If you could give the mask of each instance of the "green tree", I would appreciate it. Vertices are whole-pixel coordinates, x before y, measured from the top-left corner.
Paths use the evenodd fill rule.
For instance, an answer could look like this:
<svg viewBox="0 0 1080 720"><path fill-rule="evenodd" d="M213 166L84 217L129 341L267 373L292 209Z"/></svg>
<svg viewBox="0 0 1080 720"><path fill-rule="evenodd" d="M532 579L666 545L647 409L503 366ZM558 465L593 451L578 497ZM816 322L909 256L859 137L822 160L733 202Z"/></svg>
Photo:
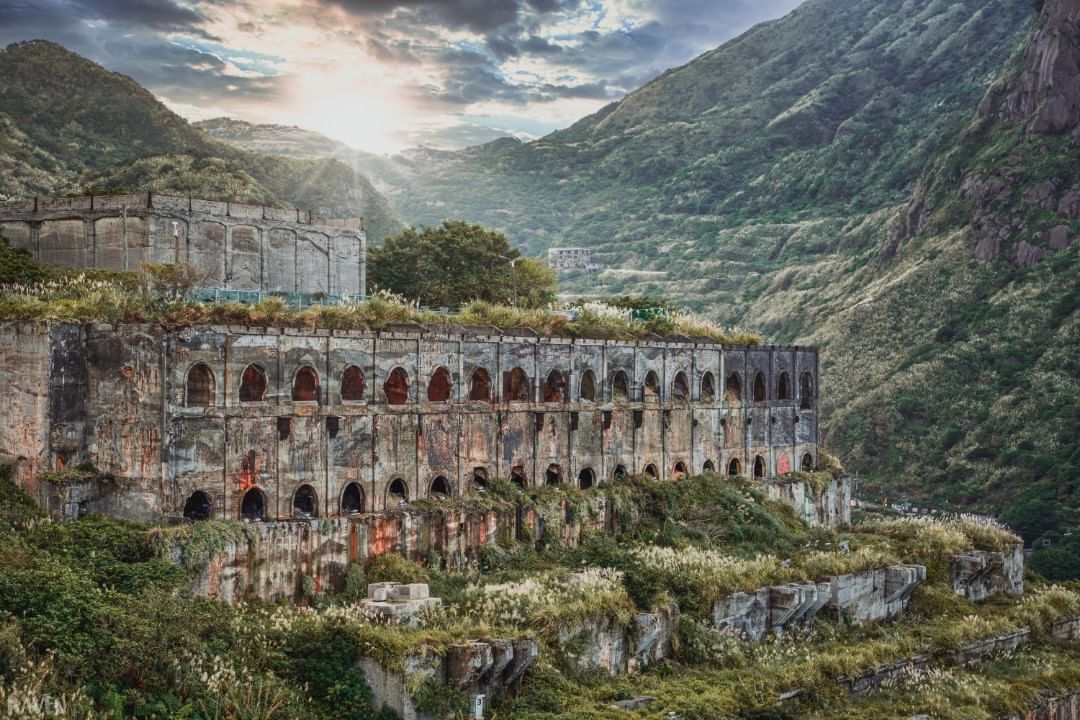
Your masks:
<svg viewBox="0 0 1080 720"><path fill-rule="evenodd" d="M427 306L456 307L473 300L507 304L514 302L515 296L520 307L536 307L546 305L554 299L556 284L554 273L536 259L522 257L502 233L460 221L444 221L439 227L422 229L410 228L386 241L383 247L371 250L369 260L369 280L373 287L393 291Z"/></svg>
<svg viewBox="0 0 1080 720"><path fill-rule="evenodd" d="M35 262L29 252L23 249L12 248L6 239L0 234L0 283L31 283L43 280L47 275L47 271Z"/></svg>

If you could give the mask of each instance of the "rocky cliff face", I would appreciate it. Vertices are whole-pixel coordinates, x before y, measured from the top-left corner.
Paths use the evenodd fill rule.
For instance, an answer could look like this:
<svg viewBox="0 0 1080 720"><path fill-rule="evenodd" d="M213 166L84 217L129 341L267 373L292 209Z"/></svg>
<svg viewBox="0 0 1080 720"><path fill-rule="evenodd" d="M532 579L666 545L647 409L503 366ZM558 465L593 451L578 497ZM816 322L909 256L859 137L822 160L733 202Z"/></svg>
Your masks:
<svg viewBox="0 0 1080 720"><path fill-rule="evenodd" d="M1040 17L1040 26L1024 52L1022 73L1008 92L1007 99L1002 109L1005 118L1023 123L1035 133L1060 133L1075 129L1080 118L1080 0L1045 0Z"/></svg>

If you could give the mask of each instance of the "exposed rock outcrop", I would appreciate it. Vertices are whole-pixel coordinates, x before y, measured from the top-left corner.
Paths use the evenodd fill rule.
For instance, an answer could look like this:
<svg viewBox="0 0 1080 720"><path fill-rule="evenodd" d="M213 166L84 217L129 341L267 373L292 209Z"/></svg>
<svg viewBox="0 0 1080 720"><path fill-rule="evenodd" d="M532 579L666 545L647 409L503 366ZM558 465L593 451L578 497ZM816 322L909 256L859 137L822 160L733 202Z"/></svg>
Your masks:
<svg viewBox="0 0 1080 720"><path fill-rule="evenodd" d="M562 627L558 632L558 640L563 649L562 660L580 673L603 673L615 677L641 672L670 656L678 626L680 614L677 606L673 605L648 613L637 613L627 627L610 618L588 619Z"/></svg>
<svg viewBox="0 0 1080 720"><path fill-rule="evenodd" d="M1046 0L1041 11L1038 29L1026 49L1023 60L1024 68L1018 80L1007 96L1002 111L1005 118L1026 123L1029 129L1038 133L1060 133L1074 129L1080 117L1080 4L1074 0Z"/></svg>

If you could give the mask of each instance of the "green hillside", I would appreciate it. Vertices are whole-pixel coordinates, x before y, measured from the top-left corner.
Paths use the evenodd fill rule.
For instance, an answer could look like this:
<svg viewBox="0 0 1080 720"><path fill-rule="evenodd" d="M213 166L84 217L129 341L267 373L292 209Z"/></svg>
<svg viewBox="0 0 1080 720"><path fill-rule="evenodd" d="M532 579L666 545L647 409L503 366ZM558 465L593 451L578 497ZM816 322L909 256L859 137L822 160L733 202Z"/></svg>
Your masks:
<svg viewBox="0 0 1080 720"><path fill-rule="evenodd" d="M377 242L401 228L385 200L367 179L343 163L330 160L289 159L240 150L213 139L164 106L150 93L126 76L112 73L52 42L18 42L0 51L0 170L0 198L94 190L130 192L149 190L186 193L218 199L306 207L332 216L365 216L372 240Z"/></svg>
<svg viewBox="0 0 1080 720"><path fill-rule="evenodd" d="M563 288L585 295L644 293L671 297L726 324L750 326L775 341L823 346L827 442L867 478L862 492L895 498L911 494L943 505L1005 513L1033 539L1048 526L1075 526L1080 520L1077 366L1077 249L1060 250L1080 215L1080 191L1075 188L1077 148L1072 135L1046 134L1047 119L1028 121L1038 82L1020 78L1033 52L1032 32L1062 23L1068 4L1048 1L1040 21L1027 0L808 1L789 16L763 25L673 71L571 127L529 144L507 139L455 153L419 151L394 158L394 173L367 167L406 222L428 224L454 216L503 229L529 253L557 245L587 245L608 269L599 276L563 276ZM1079 113L1069 102L1053 106L1053 117Z"/></svg>

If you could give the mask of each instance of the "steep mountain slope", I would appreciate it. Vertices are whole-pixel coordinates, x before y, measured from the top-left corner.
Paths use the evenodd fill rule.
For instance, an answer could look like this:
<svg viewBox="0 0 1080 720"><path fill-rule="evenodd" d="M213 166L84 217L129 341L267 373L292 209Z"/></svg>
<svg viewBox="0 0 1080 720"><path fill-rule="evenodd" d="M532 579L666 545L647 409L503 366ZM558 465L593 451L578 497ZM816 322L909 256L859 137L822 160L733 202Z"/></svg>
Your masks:
<svg viewBox="0 0 1080 720"><path fill-rule="evenodd" d="M345 164L327 159L287 159L239 150L211 138L165 107L153 95L126 76L112 73L52 42L18 42L0 51L0 168L6 171L0 178L0 197L96 190L183 192L231 200L296 205L335 215L365 215L373 241L400 229L385 200L367 179Z"/></svg>

